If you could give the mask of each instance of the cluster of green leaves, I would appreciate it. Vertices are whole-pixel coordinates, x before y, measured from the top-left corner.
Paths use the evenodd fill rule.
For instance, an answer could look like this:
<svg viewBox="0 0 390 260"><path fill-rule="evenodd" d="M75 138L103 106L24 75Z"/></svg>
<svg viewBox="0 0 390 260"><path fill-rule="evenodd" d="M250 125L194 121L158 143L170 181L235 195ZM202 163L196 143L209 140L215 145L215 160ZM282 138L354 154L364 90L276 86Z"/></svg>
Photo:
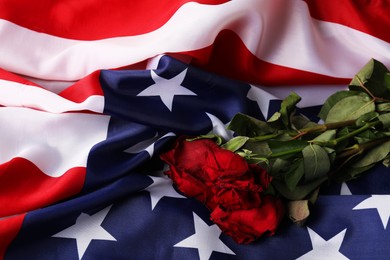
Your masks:
<svg viewBox="0 0 390 260"><path fill-rule="evenodd" d="M324 182L335 181L347 181L358 177L379 162L389 165L390 157L390 73L383 64L375 60L370 60L355 76L351 82L348 90L336 92L327 99L320 112L321 123L313 122L303 115L296 112L297 105L301 99L296 93L292 93L282 101L280 110L273 115L268 121L262 121L244 114L237 114L227 128L235 132L236 137L221 145L225 148L237 153L251 163L256 163L266 167L273 178L272 189L290 201L295 201L315 199L319 188Z"/></svg>

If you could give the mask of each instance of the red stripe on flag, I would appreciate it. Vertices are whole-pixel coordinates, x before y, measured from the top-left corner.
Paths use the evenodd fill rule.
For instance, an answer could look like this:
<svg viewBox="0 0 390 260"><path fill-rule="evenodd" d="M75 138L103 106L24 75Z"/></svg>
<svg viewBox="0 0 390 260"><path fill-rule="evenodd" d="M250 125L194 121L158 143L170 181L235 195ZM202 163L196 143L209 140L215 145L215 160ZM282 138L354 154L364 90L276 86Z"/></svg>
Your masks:
<svg viewBox="0 0 390 260"><path fill-rule="evenodd" d="M82 188L84 183L86 171L85 167L76 167L68 170L65 174L60 177L54 178L45 174L31 162L22 158L13 158L13 159L0 165L0 217L5 217L27 212L39 208L43 207L78 193Z"/></svg>
<svg viewBox="0 0 390 260"><path fill-rule="evenodd" d="M0 68L0 79L11 81L23 84L40 87L36 84L28 80L13 73L7 71Z"/></svg>
<svg viewBox="0 0 390 260"><path fill-rule="evenodd" d="M104 93L101 87L100 82L100 70L99 70L92 73L87 76L76 82L59 93L60 96L74 102L82 102L91 96L96 95L104 96ZM145 70L147 66L147 60L140 62L119 68L116 69L125 70Z"/></svg>
<svg viewBox="0 0 390 260"><path fill-rule="evenodd" d="M96 71L82 79L76 82L71 86L62 91L62 92L58 94L62 97L74 102L82 102L84 101L91 96L95 95L99 95L103 96L104 94L101 88L99 80L100 75L100 71Z"/></svg>
<svg viewBox="0 0 390 260"><path fill-rule="evenodd" d="M390 8L390 1L369 1L365 0L343 1L335 0L317 1L305 0L309 8L312 17L321 20L341 24L347 26L374 36L386 41L390 43L390 36L389 32L390 22L390 18L389 14Z"/></svg>
<svg viewBox="0 0 390 260"><path fill-rule="evenodd" d="M3 0L1 3L0 14L0 18L10 21L24 27L35 31L71 39L88 40L93 40L111 37L143 34L157 29L167 22L176 11L184 4L188 2L197 2L203 4L221 4L229 0L176 0L166 1L144 0L113 0L109 2L102 0L86 0L82 1L74 0L68 0L56 1L48 0L38 1L20 0L16 1L12 0Z"/></svg>
<svg viewBox="0 0 390 260"><path fill-rule="evenodd" d="M185 53L194 57L192 64L206 70L235 79L255 84L270 85L275 86L280 85L284 86L295 85L322 84L346 84L350 82L350 78L337 78L320 74L296 69L278 65L263 61L250 52L237 34L229 30L223 30L218 36L213 44L206 48Z"/></svg>
<svg viewBox="0 0 390 260"><path fill-rule="evenodd" d="M20 229L24 219L25 214L20 214L22 215L18 215L3 219L0 219L0 259L3 259L7 248L15 237Z"/></svg>

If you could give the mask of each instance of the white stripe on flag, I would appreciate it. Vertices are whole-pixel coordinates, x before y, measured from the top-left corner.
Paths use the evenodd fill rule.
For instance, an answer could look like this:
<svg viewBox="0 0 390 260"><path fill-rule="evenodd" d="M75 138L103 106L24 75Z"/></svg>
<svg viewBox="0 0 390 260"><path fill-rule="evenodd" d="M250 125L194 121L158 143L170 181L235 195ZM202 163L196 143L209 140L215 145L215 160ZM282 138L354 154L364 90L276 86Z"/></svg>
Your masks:
<svg viewBox="0 0 390 260"><path fill-rule="evenodd" d="M65 112L87 110L95 112L102 113L104 109L104 97L99 95L94 95L89 97L84 101L80 103L73 102L62 97L54 93L38 87L0 79L0 105L12 107L27 107L42 110L53 113L60 113Z"/></svg>
<svg viewBox="0 0 390 260"><path fill-rule="evenodd" d="M57 114L53 114L26 108L16 108L2 107L0 110L0 147L8 148L2 150L0 154L0 164L4 163L16 157L24 158L32 162L43 172L47 175L54 177L60 177L69 169L80 166L85 168L90 149L97 143L106 139L109 121L110 117L101 115L75 113Z"/></svg>
<svg viewBox="0 0 390 260"><path fill-rule="evenodd" d="M275 0L271 1L251 0L229 1L220 5L204 5L192 2L183 4L168 22L155 31L137 36L120 37L91 41L71 40L36 32L19 26L4 20L0 20L0 37L2 41L0 48L0 66L7 70L29 76L46 79L65 80L77 80L98 69L119 67L139 62L162 53L173 52L181 52L200 49L211 45L218 34L225 28L236 32L250 51L260 59L275 64L335 77L350 78L371 58L375 58L390 66L390 44L377 38L342 25L313 19L309 14L306 3L300 0Z"/></svg>

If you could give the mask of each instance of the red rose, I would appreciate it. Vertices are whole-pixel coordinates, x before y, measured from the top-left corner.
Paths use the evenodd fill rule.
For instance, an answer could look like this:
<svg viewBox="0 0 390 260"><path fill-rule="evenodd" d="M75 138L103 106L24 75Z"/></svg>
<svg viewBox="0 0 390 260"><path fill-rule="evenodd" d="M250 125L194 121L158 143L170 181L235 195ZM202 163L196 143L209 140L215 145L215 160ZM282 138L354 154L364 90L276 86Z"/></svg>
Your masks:
<svg viewBox="0 0 390 260"><path fill-rule="evenodd" d="M194 141L186 141L183 137L176 142L175 147L166 153L161 155L161 159L170 165L170 170L166 173L173 181L181 192L190 197L194 197L206 205L211 210L217 206L217 202L214 197L219 188L217 184L219 180L233 176L239 176L247 172L249 167L245 160L241 157L227 150L221 148L211 140L207 139L202 139Z"/></svg>
<svg viewBox="0 0 390 260"><path fill-rule="evenodd" d="M196 198L203 203L212 211L211 218L227 234L231 236L239 243L247 243L266 233L273 234L283 215L283 205L278 199L263 194L271 182L271 178L264 169L254 164L248 164L241 156L220 147L210 139L201 139L193 141L187 141L183 138L178 138L174 148L161 156L162 160L169 164L170 169L165 173L170 177L181 192L187 196Z"/></svg>
<svg viewBox="0 0 390 260"><path fill-rule="evenodd" d="M271 182L271 178L264 169L254 164L248 165L244 159L237 155L229 151L227 151L242 159L242 162L249 166L246 171L239 174L233 174L224 178L221 178L217 181L216 186L215 200L217 200L217 204L225 210L246 209L255 207L261 203L261 193L268 188L269 183Z"/></svg>
<svg viewBox="0 0 390 260"><path fill-rule="evenodd" d="M268 235L273 235L278 226L281 221L284 214L284 204L279 200L269 195L263 197L260 206L249 209L245 209L232 211L226 211L217 206L211 214L211 220L219 226L224 233L232 237L237 243L244 244L250 243L265 234Z"/></svg>

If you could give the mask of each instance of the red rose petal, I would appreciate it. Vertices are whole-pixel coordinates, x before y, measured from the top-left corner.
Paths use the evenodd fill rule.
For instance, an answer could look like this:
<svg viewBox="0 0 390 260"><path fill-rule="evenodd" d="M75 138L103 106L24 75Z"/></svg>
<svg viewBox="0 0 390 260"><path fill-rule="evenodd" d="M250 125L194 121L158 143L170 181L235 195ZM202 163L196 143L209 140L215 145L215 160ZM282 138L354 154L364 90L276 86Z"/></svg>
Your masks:
<svg viewBox="0 0 390 260"><path fill-rule="evenodd" d="M237 243L244 244L250 243L264 235L273 235L279 224L282 218L284 210L282 202L270 196L263 197L261 207L244 210L240 210L229 212L225 211L217 206L211 214L211 218L221 229L224 233L232 237Z"/></svg>
<svg viewBox="0 0 390 260"><path fill-rule="evenodd" d="M262 194L269 186L271 178L266 171L257 165L247 163L241 156L220 147L210 139L201 139L193 141L186 141L183 137L178 139L173 149L160 156L162 160L169 164L170 168L166 173L173 181L181 192L187 196L195 198L203 203L212 211L211 218L226 234L231 236L239 243L249 243L265 234L273 234L278 226L283 216L284 207L281 201L269 195L266 196Z"/></svg>

